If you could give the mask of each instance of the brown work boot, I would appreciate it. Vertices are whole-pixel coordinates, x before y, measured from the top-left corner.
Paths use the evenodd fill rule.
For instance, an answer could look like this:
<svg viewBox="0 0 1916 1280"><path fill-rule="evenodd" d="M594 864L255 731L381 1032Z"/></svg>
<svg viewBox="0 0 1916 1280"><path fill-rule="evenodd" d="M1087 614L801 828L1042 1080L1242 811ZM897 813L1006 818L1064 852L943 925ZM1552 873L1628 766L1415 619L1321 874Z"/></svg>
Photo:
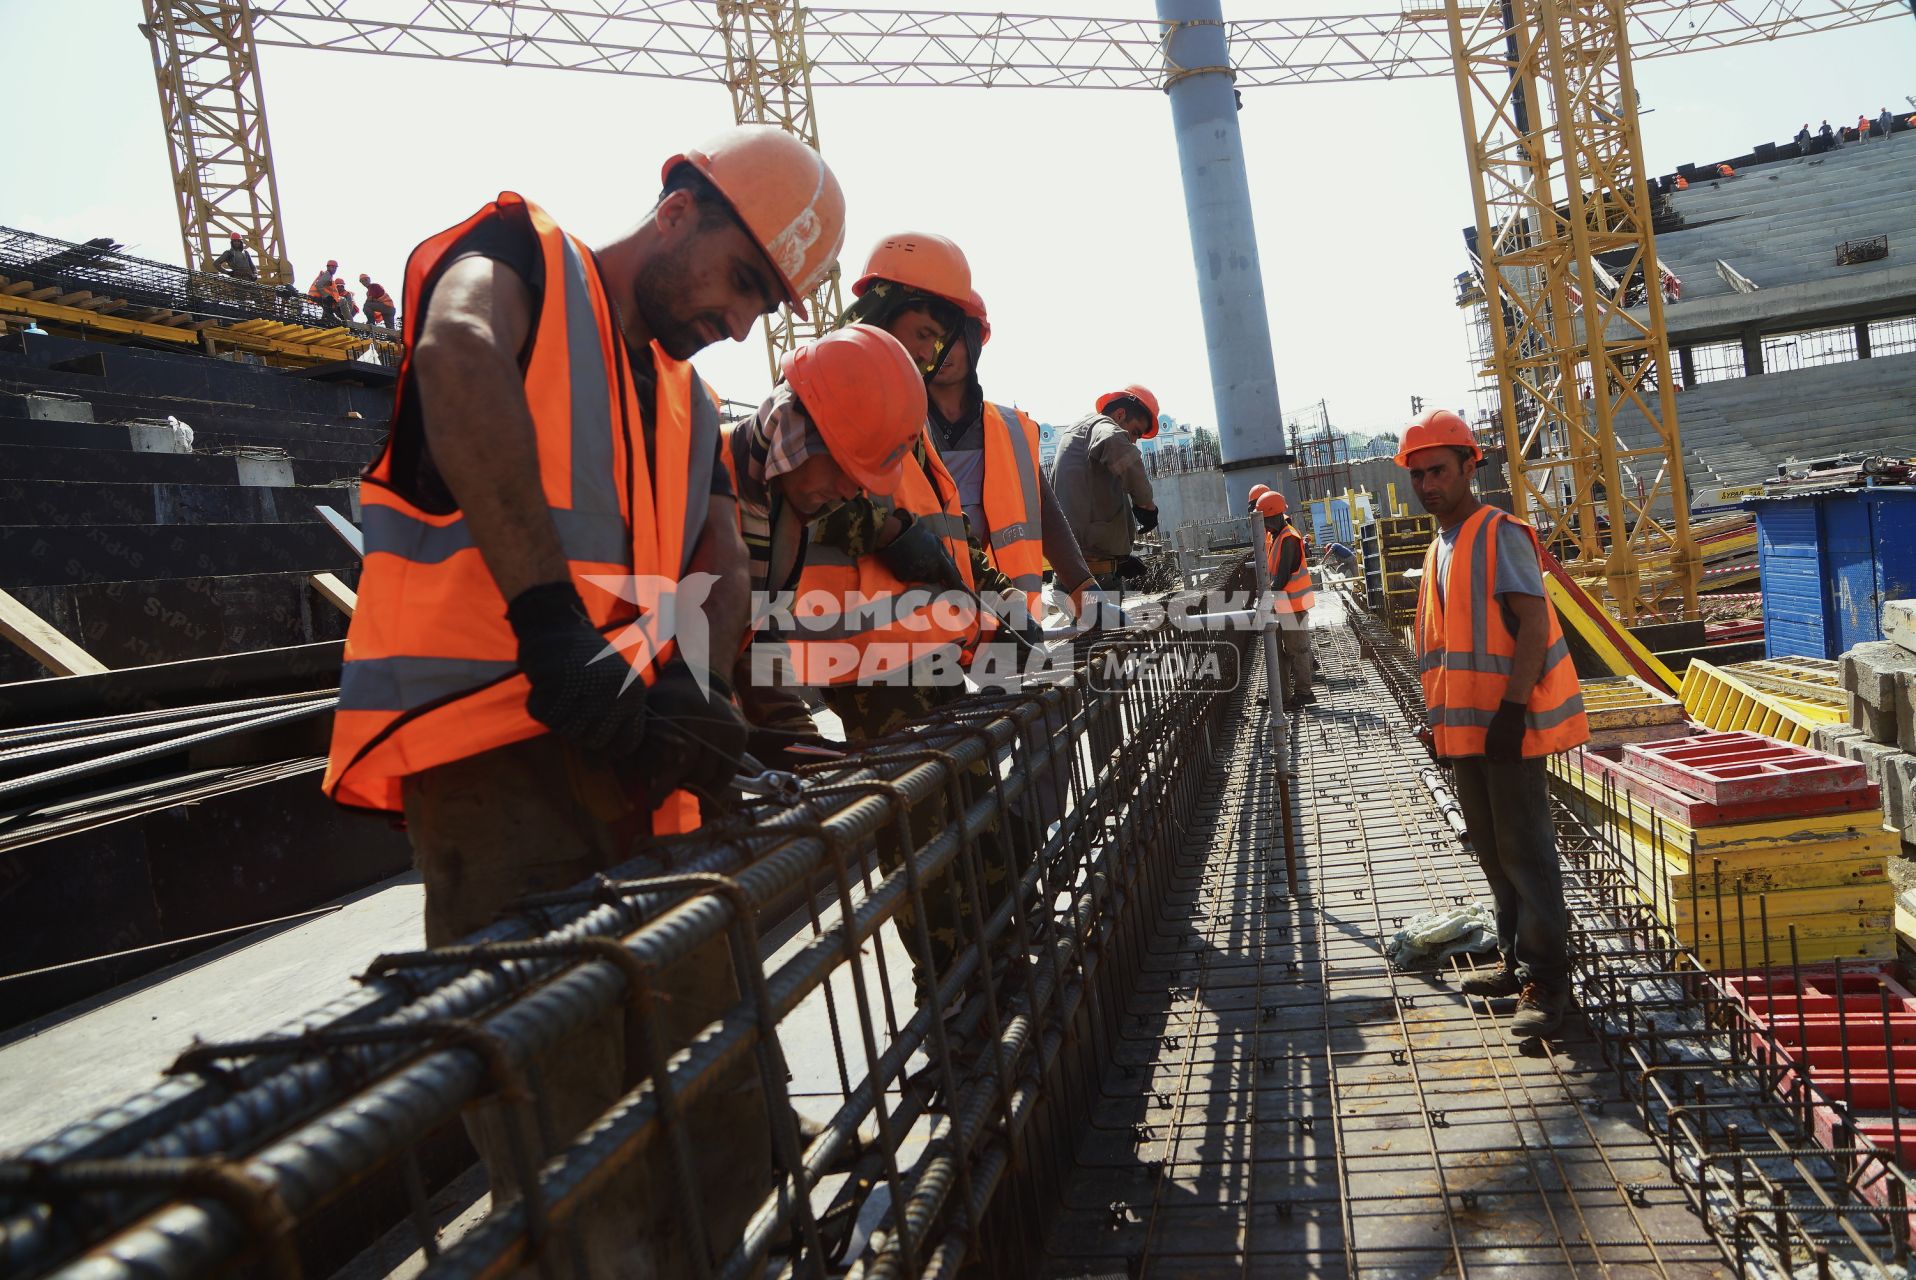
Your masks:
<svg viewBox="0 0 1916 1280"><path fill-rule="evenodd" d="M1567 987L1554 991L1532 982L1525 985L1519 997L1517 1009L1510 1022L1510 1033L1518 1039L1540 1038L1554 1035L1562 1025L1569 994Z"/></svg>
<svg viewBox="0 0 1916 1280"><path fill-rule="evenodd" d="M1462 982L1461 989L1464 995L1486 999L1503 999L1517 996L1524 987L1523 980L1515 971L1507 966L1500 965L1497 969L1474 974Z"/></svg>

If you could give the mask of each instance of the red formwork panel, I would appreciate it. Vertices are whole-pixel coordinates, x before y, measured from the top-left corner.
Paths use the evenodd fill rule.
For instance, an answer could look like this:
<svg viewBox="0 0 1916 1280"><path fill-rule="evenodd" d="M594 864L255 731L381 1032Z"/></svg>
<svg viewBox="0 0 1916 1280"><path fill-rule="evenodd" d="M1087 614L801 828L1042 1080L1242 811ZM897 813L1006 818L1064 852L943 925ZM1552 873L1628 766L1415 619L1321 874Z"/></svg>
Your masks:
<svg viewBox="0 0 1916 1280"><path fill-rule="evenodd" d="M1599 779L1608 779L1620 792L1693 829L1847 812L1861 812L1881 808L1881 791L1876 784L1803 795L1784 795L1722 805L1690 795L1642 771L1633 759L1614 758L1616 753L1584 750L1570 758L1569 768L1581 767Z"/></svg>
<svg viewBox="0 0 1916 1280"><path fill-rule="evenodd" d="M1725 984L1756 1027L1747 1036L1751 1053L1785 1068L1776 1083L1779 1096L1793 1096L1805 1076L1827 1102L1817 1102L1810 1107L1816 1141L1831 1149L1855 1145L1859 1136L1909 1170L1916 1169L1916 996L1885 967L1844 968L1839 985L1834 967L1820 967L1726 976ZM1863 1200L1883 1207L1900 1203L1893 1176L1880 1169L1859 1179L1856 1189ZM1912 1244L1916 1244L1916 1221L1910 1227ZM1830 1103L1847 1108L1847 1120Z"/></svg>
<svg viewBox="0 0 1916 1280"><path fill-rule="evenodd" d="M1864 764L1753 733L1737 731L1625 745L1622 759L1632 767L1684 793L1719 805L1856 790L1868 786Z"/></svg>

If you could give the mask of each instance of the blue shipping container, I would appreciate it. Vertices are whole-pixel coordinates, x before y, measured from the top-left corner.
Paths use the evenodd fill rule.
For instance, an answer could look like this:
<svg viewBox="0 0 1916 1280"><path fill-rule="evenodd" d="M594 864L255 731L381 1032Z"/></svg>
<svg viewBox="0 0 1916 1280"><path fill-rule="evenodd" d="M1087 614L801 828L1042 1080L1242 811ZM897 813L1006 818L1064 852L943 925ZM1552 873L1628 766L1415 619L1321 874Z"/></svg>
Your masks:
<svg viewBox="0 0 1916 1280"><path fill-rule="evenodd" d="M1798 497L1754 499L1742 504L1756 514L1766 653L1771 657L1798 656L1833 658L1857 644L1879 639L1882 602L1916 596L1916 490L1904 486L1837 490Z"/></svg>

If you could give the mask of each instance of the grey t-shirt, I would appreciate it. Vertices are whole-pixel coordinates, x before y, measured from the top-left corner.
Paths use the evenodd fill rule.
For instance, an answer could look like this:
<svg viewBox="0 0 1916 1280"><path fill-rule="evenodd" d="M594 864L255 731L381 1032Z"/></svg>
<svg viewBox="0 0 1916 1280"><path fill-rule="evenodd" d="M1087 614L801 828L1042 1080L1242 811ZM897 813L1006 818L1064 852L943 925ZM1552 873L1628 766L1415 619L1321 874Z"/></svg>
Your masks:
<svg viewBox="0 0 1916 1280"><path fill-rule="evenodd" d="M1512 520L1499 520L1496 580L1494 587L1495 596L1520 595L1541 596L1545 595L1539 559L1529 534ZM1441 602L1444 594L1450 560L1457 536L1462 527L1461 523L1452 528L1440 530L1435 561L1436 587Z"/></svg>

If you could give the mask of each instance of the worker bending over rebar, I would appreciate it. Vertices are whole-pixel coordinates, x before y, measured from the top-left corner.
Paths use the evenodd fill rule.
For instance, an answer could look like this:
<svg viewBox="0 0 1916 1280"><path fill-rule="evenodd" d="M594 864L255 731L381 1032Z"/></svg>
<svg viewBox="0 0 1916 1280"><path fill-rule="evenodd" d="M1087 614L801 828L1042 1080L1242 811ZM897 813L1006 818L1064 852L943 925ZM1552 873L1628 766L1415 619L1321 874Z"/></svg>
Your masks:
<svg viewBox="0 0 1916 1280"><path fill-rule="evenodd" d="M595 251L562 230L542 208L510 192L417 247L407 267L403 358L390 437L363 482L365 557L324 787L339 803L403 816L425 890L426 942L438 948L483 927L525 893L566 889L653 848L653 837L692 831L730 794L747 735L726 678L749 621L749 575L713 399L686 361L719 338L745 339L758 318L785 302L798 312L832 267L843 238L844 201L835 177L814 150L772 126L736 128L665 161L662 195L633 231ZM683 1108L696 1139L696 1187L685 1188L660 1142L608 1178L575 1222L586 1275L607 1279L702 1274L697 1257L730 1247L773 1179L765 1099L753 1062L744 1059ZM648 1075L641 1015L618 1012L582 1028L532 1064L529 1076L548 1141L567 1144ZM719 936L659 976L658 1009L669 1055L739 1000L727 943ZM492 1179L495 1207L522 1192L498 1103L468 1122ZM669 635L646 629L670 592L679 619ZM671 868L647 853L653 876Z"/></svg>

